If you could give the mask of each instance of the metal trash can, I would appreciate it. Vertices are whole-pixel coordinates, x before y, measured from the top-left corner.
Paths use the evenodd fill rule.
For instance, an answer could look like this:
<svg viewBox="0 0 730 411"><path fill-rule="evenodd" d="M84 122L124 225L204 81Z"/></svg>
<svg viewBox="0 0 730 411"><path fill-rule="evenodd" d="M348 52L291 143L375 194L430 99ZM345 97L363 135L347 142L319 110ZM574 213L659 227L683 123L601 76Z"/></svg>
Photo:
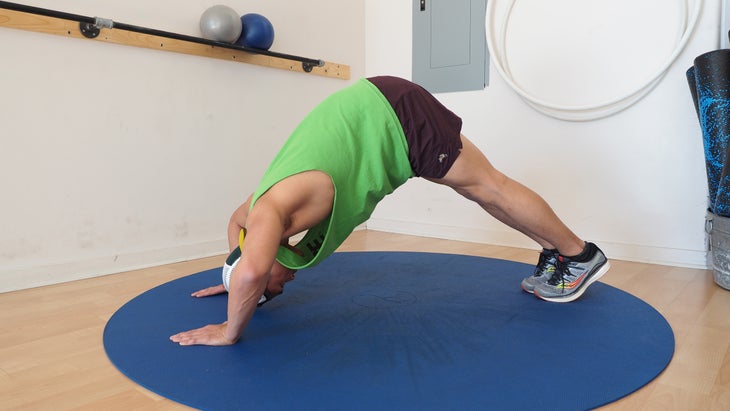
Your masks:
<svg viewBox="0 0 730 411"><path fill-rule="evenodd" d="M712 259L714 281L723 288L730 290L730 218L708 213L707 222L707 231L710 236L710 248Z"/></svg>

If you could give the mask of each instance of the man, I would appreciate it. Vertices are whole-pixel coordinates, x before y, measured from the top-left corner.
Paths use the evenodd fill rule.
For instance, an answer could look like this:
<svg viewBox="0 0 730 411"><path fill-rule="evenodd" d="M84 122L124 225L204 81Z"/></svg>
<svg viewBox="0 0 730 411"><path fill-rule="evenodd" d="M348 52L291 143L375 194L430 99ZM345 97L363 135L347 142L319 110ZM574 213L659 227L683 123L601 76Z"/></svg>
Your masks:
<svg viewBox="0 0 730 411"><path fill-rule="evenodd" d="M585 289L608 271L609 263L598 247L582 240L563 224L544 200L532 191L496 170L482 153L461 132L461 119L442 105L426 90L408 81L393 77L375 77L361 80L329 97L307 116L292 134L269 167L256 191L232 215L228 230L230 249L240 246L241 256L230 275L227 321L170 336L171 340L182 345L230 345L238 341L257 306L282 293L285 283L293 279L296 270L313 266L334 252L356 226L368 219L378 202L412 177L419 176L450 187L463 196L474 201L494 217L531 238L544 248L533 275L521 282L523 289L545 300L559 302L573 301L584 293ZM226 291L219 285L192 294L201 297ZM289 237L305 231L307 235L293 247L288 245ZM245 241L239 241L239 234L245 227Z"/></svg>

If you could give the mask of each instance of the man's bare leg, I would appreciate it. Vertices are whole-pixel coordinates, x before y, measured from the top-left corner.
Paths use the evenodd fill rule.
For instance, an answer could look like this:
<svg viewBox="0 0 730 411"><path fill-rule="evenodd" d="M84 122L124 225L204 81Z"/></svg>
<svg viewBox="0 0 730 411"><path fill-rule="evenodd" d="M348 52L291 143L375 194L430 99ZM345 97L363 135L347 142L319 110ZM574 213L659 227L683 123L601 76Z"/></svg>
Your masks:
<svg viewBox="0 0 730 411"><path fill-rule="evenodd" d="M594 244L585 242L574 234L557 216L545 200L531 190L496 170L482 153L467 139L462 135L463 148L459 156L444 178L432 181L450 186L457 192L479 204L482 208L501 221L531 238L543 247L543 251L532 276L522 281L522 288L544 300L555 302L569 302L581 297L589 285L596 281L608 271L610 264L601 250Z"/></svg>
<svg viewBox="0 0 730 411"><path fill-rule="evenodd" d="M525 234L546 249L557 249L561 254L571 256L581 253L586 244L562 222L543 198L528 188L503 174L494 168L481 151L462 134L463 147L459 156L449 171L443 178L430 180L450 187L465 197L476 202L486 211L503 223Z"/></svg>

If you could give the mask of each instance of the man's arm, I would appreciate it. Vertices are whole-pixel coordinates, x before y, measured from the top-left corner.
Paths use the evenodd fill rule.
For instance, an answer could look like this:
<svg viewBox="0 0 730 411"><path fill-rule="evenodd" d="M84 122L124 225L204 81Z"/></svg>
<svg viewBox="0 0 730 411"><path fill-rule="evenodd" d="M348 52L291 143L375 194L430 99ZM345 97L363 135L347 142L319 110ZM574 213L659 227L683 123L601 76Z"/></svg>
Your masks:
<svg viewBox="0 0 730 411"><path fill-rule="evenodd" d="M235 343L241 336L255 310L261 296L266 288L280 243L290 236L310 228L327 218L331 212L334 199L334 188L331 178L323 172L314 170L296 174L278 182L263 195L249 212L247 205L250 199L235 211L229 226L229 241L232 249L236 247L240 227L246 226L247 234L243 247L241 259L232 273L229 285L228 319L226 323L212 325L174 335L170 339L183 345L203 344L208 345L226 345Z"/></svg>
<svg viewBox="0 0 730 411"><path fill-rule="evenodd" d="M259 300L266 288L284 230L284 218L275 207L268 207L263 200L260 206L254 208L249 216L247 226L247 236L243 247L241 259L232 274L229 286L228 317L226 336L234 342L240 338L256 308Z"/></svg>
<svg viewBox="0 0 730 411"><path fill-rule="evenodd" d="M225 323L209 325L201 328L180 333L169 337L172 341L184 345L228 345L236 343L241 336L256 308L258 302L266 287L284 229L284 217L274 208L258 203L247 219L247 234L242 253L241 259L233 271L229 285L228 308L228 319Z"/></svg>

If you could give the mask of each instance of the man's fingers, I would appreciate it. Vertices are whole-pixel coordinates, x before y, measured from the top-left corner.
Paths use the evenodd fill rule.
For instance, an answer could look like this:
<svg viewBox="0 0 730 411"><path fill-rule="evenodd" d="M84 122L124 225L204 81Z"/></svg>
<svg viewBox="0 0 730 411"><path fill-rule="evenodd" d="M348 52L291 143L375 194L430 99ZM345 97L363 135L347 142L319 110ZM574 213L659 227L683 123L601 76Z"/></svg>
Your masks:
<svg viewBox="0 0 730 411"><path fill-rule="evenodd" d="M205 345L218 346L234 344L237 341L230 341L225 338L225 323L221 324L211 325L197 329L183 332L170 336L171 341L183 346L196 345Z"/></svg>
<svg viewBox="0 0 730 411"><path fill-rule="evenodd" d="M201 298L199 297L204 297L221 294L226 292L225 287L221 284L219 285L210 287L200 290L193 292L190 296Z"/></svg>

